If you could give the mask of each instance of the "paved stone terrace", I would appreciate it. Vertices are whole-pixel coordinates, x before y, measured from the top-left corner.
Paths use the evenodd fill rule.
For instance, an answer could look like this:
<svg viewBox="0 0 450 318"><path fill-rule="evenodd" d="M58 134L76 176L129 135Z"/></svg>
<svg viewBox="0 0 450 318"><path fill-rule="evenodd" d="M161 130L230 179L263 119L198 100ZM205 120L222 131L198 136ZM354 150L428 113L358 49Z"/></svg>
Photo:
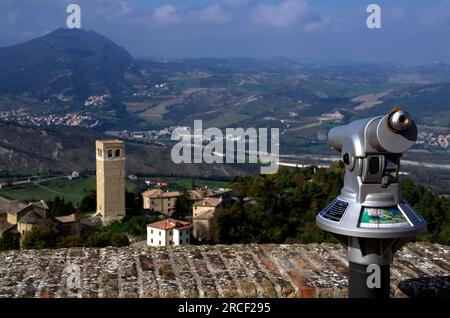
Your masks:
<svg viewBox="0 0 450 318"><path fill-rule="evenodd" d="M340 246L331 244L285 245L270 245L230 245L174 247L170 248L79 248L33 251L12 251L0 253L0 297L80 297L87 298L104 297L108 298L123 297L291 297L347 297L347 264L344 251ZM423 243L407 244L398 254L391 272L391 289L393 297L422 296L450 296L450 247Z"/></svg>

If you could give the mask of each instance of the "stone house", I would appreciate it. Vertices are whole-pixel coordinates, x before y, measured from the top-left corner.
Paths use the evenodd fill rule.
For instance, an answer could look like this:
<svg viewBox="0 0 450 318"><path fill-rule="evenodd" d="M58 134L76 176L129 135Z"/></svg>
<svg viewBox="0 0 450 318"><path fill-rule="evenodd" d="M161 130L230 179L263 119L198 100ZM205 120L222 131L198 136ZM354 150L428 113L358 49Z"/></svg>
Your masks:
<svg viewBox="0 0 450 318"><path fill-rule="evenodd" d="M216 210L225 206L225 202L222 198L208 197L193 204L193 236L199 241L211 241L211 225L212 219Z"/></svg>
<svg viewBox="0 0 450 318"><path fill-rule="evenodd" d="M166 192L160 189L152 189L146 191L142 193L143 201L143 209L159 212L169 216L174 212L177 198L180 196L180 193L176 191L171 192L167 191Z"/></svg>
<svg viewBox="0 0 450 318"><path fill-rule="evenodd" d="M60 230L66 235L79 235L80 233L80 224L78 220L76 219L76 215L74 214L70 214L72 215L54 217L54 219Z"/></svg>
<svg viewBox="0 0 450 318"><path fill-rule="evenodd" d="M7 232L20 235L21 239L23 239L26 233L30 232L36 225L46 219L48 207L46 203L43 201L29 203L25 203L0 197L0 237Z"/></svg>

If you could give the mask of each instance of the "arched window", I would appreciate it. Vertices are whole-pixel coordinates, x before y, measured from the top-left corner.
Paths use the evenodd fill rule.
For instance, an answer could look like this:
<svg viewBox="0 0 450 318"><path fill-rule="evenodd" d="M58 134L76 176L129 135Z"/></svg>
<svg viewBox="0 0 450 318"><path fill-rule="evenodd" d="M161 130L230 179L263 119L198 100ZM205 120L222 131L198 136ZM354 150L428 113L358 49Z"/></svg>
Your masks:
<svg viewBox="0 0 450 318"><path fill-rule="evenodd" d="M112 150L108 150L108 156L110 159L113 155L113 151Z"/></svg>
<svg viewBox="0 0 450 318"><path fill-rule="evenodd" d="M120 149L116 149L115 154L116 157L120 157Z"/></svg>

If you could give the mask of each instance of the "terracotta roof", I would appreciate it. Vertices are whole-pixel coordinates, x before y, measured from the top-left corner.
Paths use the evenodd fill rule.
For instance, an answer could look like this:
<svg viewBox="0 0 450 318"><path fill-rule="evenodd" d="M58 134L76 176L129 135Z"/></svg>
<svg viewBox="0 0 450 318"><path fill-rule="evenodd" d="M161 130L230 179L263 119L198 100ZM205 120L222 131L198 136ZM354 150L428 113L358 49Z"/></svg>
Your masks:
<svg viewBox="0 0 450 318"><path fill-rule="evenodd" d="M162 230L177 229L179 230L189 228L191 223L187 222L178 220L170 218L164 220L155 222L147 225L147 227L157 228Z"/></svg>
<svg viewBox="0 0 450 318"><path fill-rule="evenodd" d="M46 203L42 200L38 202L27 203L19 202L21 201L10 200L0 196L0 214L5 213L12 214L16 214L19 212L32 205L43 209L48 209L48 207Z"/></svg>
<svg viewBox="0 0 450 318"><path fill-rule="evenodd" d="M41 200L42 201L34 202L30 203L35 206L40 208L45 209L47 210L48 208L48 206L45 201Z"/></svg>
<svg viewBox="0 0 450 318"><path fill-rule="evenodd" d="M142 196L145 197L153 198L176 197L180 196L180 193L176 191L169 192L165 192L159 189L150 189L152 190L148 190L142 193Z"/></svg>
<svg viewBox="0 0 450 318"><path fill-rule="evenodd" d="M215 193L210 189L196 189L188 191L190 201L191 200L199 200L212 195Z"/></svg>
<svg viewBox="0 0 450 318"><path fill-rule="evenodd" d="M40 222L44 219L43 216L42 216L34 211L31 211L28 213L19 220L18 223L33 224L39 223Z"/></svg>
<svg viewBox="0 0 450 318"><path fill-rule="evenodd" d="M209 197L193 204L194 206L211 207L217 207L223 201L219 198L215 198L211 197L210 199Z"/></svg>
<svg viewBox="0 0 450 318"><path fill-rule="evenodd" d="M28 206L28 204L23 203L19 201L15 201L7 199L3 197L0 197L0 211L11 214L16 213L22 210Z"/></svg>
<svg viewBox="0 0 450 318"><path fill-rule="evenodd" d="M6 221L0 221L0 234L1 234L15 226L17 225L15 224L13 224Z"/></svg>
<svg viewBox="0 0 450 318"><path fill-rule="evenodd" d="M75 222L76 220L76 216L73 212L73 214L65 216L61 216L55 217L56 220L62 223L68 223Z"/></svg>
<svg viewBox="0 0 450 318"><path fill-rule="evenodd" d="M214 215L214 209L208 209L208 210L197 212L194 213L194 215L193 219L196 220L207 220L211 219Z"/></svg>

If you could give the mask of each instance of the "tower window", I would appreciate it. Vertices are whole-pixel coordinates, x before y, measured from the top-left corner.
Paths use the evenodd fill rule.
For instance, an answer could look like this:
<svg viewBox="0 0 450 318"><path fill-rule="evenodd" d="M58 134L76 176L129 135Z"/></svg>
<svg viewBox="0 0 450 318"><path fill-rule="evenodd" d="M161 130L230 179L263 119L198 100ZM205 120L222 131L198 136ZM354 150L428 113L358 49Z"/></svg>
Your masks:
<svg viewBox="0 0 450 318"><path fill-rule="evenodd" d="M116 157L120 157L120 149L116 149L115 154Z"/></svg>
<svg viewBox="0 0 450 318"><path fill-rule="evenodd" d="M108 156L110 159L113 155L113 154L112 150L108 150Z"/></svg>

